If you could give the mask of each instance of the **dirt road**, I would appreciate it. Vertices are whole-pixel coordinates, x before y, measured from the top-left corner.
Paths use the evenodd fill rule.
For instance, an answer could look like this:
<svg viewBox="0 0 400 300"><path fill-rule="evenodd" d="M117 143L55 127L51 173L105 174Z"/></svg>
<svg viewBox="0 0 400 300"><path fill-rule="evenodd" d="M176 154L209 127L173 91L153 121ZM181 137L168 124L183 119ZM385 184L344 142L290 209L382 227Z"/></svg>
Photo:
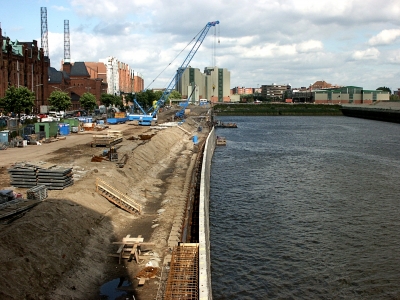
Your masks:
<svg viewBox="0 0 400 300"><path fill-rule="evenodd" d="M134 296L141 300L155 299L159 291L160 277L158 272L155 278L147 280L143 286L138 286L136 275L148 265L157 267L162 265L164 257L171 252L167 242L176 210L175 202L186 197L185 186L191 174L191 162L197 156L192 138L194 134L198 136L199 143L203 142L208 132L206 124L188 119L179 127L171 127L163 129L123 124L111 128L123 132L123 142L116 147L119 156L127 154L128 160L124 168L118 168L113 161L91 162L92 155L100 155L104 148L91 148L89 144L91 140L91 134L70 135L65 139L53 143L5 150L0 153L0 189L9 188L9 175L7 171L11 164L20 161L28 161L32 163L43 161L61 166L72 167L74 171L74 185L63 190L50 190L48 198L32 209L11 222L3 222L0 226L0 273L3 279L0 283L0 299L102 299L114 299L119 296L124 299ZM142 214L131 214L117 207L96 192L96 178L100 178L143 205L144 209ZM142 253L148 254L148 258L141 258L139 262L123 260L120 265L117 258L108 255L116 253L118 246L112 243L120 241L128 234L132 237L142 236L145 241L155 245L142 246ZM150 140L144 141L137 138L142 133L155 134ZM17 192L26 193L26 189L12 189ZM204 128L202 132L197 131L199 124Z"/></svg>

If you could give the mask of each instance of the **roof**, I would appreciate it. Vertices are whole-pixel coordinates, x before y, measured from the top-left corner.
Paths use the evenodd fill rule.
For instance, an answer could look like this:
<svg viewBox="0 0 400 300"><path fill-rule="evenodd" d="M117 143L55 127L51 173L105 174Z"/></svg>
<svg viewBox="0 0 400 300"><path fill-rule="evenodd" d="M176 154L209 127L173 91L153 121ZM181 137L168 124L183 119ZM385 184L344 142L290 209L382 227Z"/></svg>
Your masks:
<svg viewBox="0 0 400 300"><path fill-rule="evenodd" d="M57 71L55 68L51 67L48 68L49 83L62 83L63 76L61 71Z"/></svg>
<svg viewBox="0 0 400 300"><path fill-rule="evenodd" d="M87 70L84 62L75 62L72 66L71 64L71 69L70 76L85 76L89 77L89 74Z"/></svg>

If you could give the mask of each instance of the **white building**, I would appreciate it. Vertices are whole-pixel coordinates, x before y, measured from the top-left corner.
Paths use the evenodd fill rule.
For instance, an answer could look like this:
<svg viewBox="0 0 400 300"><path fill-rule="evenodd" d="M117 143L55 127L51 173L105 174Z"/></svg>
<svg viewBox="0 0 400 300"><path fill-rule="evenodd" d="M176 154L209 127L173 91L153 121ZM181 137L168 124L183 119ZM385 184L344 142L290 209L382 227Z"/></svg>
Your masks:
<svg viewBox="0 0 400 300"><path fill-rule="evenodd" d="M119 79L119 71L118 73L119 65L119 61L114 57L109 56L111 57L109 57L105 59L100 59L99 61L105 64L107 72L106 77L107 75L107 80L108 86L107 93L110 94L119 96L120 94Z"/></svg>

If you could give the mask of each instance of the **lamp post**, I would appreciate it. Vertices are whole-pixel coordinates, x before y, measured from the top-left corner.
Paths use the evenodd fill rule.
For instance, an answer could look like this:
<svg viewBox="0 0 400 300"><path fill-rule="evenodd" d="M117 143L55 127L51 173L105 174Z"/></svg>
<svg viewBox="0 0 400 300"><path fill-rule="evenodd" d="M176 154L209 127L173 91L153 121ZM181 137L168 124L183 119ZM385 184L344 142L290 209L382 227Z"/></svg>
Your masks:
<svg viewBox="0 0 400 300"><path fill-rule="evenodd" d="M36 101L35 106L36 112L39 112L40 111L39 107L39 103L37 102L39 102L38 95L38 88L39 86L43 86L43 84L39 84L35 86L36 88Z"/></svg>

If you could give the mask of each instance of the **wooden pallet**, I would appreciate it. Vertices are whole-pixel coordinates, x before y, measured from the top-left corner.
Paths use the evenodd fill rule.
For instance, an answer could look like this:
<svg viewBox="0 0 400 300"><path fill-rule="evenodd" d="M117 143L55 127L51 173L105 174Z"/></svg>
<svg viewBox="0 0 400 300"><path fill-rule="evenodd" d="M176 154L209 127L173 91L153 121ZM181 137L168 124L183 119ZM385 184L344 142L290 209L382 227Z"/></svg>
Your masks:
<svg viewBox="0 0 400 300"><path fill-rule="evenodd" d="M124 238L123 238L121 242L113 242L113 244L120 245L118 249L115 254L109 254L108 256L114 257L118 257L119 259L119 264L121 264L123 258L124 259L129 259L127 260L135 259L136 262L139 263L139 259L144 259L149 257L147 256L141 256L141 246L144 245L154 245L154 243L145 243L144 240L140 234L137 238L132 238L128 235Z"/></svg>
<svg viewBox="0 0 400 300"><path fill-rule="evenodd" d="M141 205L131 198L118 190L99 178L96 178L96 191L111 202L123 209L131 213L135 213L137 212L141 213L142 209L142 205Z"/></svg>

